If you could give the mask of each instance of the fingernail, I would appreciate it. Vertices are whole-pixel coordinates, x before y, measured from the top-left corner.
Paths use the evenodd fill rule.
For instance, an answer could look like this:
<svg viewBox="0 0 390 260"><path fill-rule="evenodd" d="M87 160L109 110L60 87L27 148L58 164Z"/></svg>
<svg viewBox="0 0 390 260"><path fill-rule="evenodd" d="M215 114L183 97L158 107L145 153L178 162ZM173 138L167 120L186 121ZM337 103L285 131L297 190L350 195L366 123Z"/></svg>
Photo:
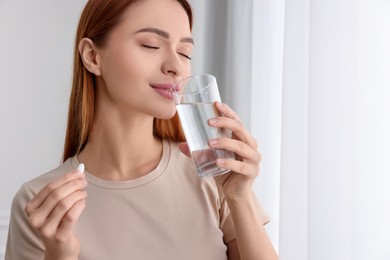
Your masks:
<svg viewBox="0 0 390 260"><path fill-rule="evenodd" d="M209 119L209 123L212 125L215 125L217 122L218 121L217 118L211 118L213 119Z"/></svg>
<svg viewBox="0 0 390 260"><path fill-rule="evenodd" d="M83 163L79 164L79 165L77 169L80 173L84 173L85 167Z"/></svg>
<svg viewBox="0 0 390 260"><path fill-rule="evenodd" d="M217 159L217 162L216 160L217 165L221 166L224 165L225 161L222 159Z"/></svg>

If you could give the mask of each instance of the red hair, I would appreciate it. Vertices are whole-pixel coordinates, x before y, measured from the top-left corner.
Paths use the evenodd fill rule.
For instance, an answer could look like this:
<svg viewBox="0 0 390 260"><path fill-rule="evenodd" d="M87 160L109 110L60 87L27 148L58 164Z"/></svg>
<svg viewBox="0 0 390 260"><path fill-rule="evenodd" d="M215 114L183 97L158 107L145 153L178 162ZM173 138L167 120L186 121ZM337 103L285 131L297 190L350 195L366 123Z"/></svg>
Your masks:
<svg viewBox="0 0 390 260"><path fill-rule="evenodd" d="M90 39L99 47L103 47L110 33L119 22L122 15L128 7L142 0L89 0L83 10L79 23L75 42L74 53L73 78L72 88L70 98L66 134L64 147L63 162L82 151L86 144L93 124L95 107L95 82L94 75L85 68L78 50L79 41L86 37ZM173 118L166 120L155 118L153 126L153 134L161 138L177 141L184 141L185 139L177 113L176 113ZM177 0L182 6L186 12L188 17L190 28L192 30L193 19L191 5L185 0Z"/></svg>

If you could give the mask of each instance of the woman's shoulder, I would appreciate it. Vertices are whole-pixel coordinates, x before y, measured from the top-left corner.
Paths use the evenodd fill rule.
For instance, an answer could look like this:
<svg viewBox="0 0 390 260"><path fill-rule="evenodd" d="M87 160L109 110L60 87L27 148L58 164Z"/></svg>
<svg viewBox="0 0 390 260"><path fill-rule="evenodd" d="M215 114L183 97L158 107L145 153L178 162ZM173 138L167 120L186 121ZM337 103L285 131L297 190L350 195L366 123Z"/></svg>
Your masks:
<svg viewBox="0 0 390 260"><path fill-rule="evenodd" d="M71 163L71 159L68 160L55 169L26 182L22 185L16 193L13 199L11 209L11 224L15 222L28 222L27 217L24 210L28 202L44 187L49 183L64 174L74 169Z"/></svg>
<svg viewBox="0 0 390 260"><path fill-rule="evenodd" d="M71 158L70 158L56 168L39 176L32 179L26 182L21 186L19 190L15 196L15 199L22 198L20 197L27 198L31 198L34 196L43 188L48 184L54 180L58 178L64 174L73 170L74 170L74 167L71 162Z"/></svg>

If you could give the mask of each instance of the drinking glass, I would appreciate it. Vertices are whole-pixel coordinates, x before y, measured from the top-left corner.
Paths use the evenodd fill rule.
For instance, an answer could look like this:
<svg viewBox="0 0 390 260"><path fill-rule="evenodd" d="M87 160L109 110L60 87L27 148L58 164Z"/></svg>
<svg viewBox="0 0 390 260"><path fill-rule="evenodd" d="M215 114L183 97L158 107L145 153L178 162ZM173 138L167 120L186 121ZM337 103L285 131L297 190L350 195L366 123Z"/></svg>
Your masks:
<svg viewBox="0 0 390 260"><path fill-rule="evenodd" d="M234 153L223 149L210 148L208 144L208 140L223 137L230 137L231 133L227 129L208 126L208 119L217 117L218 114L214 106L215 101L221 101L216 78L212 75L205 74L201 75L192 76L177 82L172 87L172 93L183 130L191 153L192 159L195 165L198 175L204 177L222 175L230 170L217 166L216 160L220 158L234 158Z"/></svg>

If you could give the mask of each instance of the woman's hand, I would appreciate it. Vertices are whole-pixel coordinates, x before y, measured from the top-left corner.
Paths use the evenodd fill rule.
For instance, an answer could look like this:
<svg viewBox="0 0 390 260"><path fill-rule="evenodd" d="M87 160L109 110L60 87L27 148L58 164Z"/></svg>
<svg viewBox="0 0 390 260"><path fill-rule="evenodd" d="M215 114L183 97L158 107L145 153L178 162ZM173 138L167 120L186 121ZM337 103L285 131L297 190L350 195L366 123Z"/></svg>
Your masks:
<svg viewBox="0 0 390 260"><path fill-rule="evenodd" d="M232 138L226 138L226 137L209 140L209 146L213 148L224 149L234 152L236 156L236 159L229 159L217 160L217 166L231 170L231 172L220 176L216 176L215 179L218 185L223 188L226 199L252 199L251 187L254 180L259 174L259 165L262 158L261 154L257 150L257 142L243 125L238 116L230 107L225 104L218 102L213 103L219 114L224 115L207 121L211 127L221 127L232 131ZM190 157L190 152L187 143L181 143L179 146L180 150L185 154Z"/></svg>
<svg viewBox="0 0 390 260"><path fill-rule="evenodd" d="M235 153L235 159L229 159L217 160L217 166L230 170L230 172L219 176L214 177L218 185L222 188L230 210L236 234L236 239L228 242L228 251L231 258L250 259L279 259L269 238L258 213L253 196L252 187L253 182L259 173L262 156L257 150L257 143L240 121L238 115L228 106L219 102L215 102L215 106L219 114L223 116L208 120L209 125L213 127L221 127L232 131L231 139L225 137L209 140L209 146L213 148L224 149ZM183 142L179 147L182 153L189 154L188 146Z"/></svg>
<svg viewBox="0 0 390 260"><path fill-rule="evenodd" d="M87 182L83 173L77 170L66 174L58 179L50 183L39 192L26 206L25 211L28 215L31 226L37 230L41 236L46 248L45 259L78 259L78 255L80 250L80 246L78 240L74 235L73 230L76 223L85 206L86 193L85 189Z"/></svg>
<svg viewBox="0 0 390 260"><path fill-rule="evenodd" d="M209 146L213 148L229 150L235 153L237 159L217 159L217 166L231 170L231 172L223 175L215 177L217 184L221 186L227 199L251 199L252 194L251 189L254 179L258 176L260 168L259 165L262 158L261 154L257 150L258 146L256 141L251 135L241 122L237 114L227 105L216 101L214 104L219 114L224 115L207 121L210 126L228 129L232 131L232 137L230 138L223 137L209 140Z"/></svg>

